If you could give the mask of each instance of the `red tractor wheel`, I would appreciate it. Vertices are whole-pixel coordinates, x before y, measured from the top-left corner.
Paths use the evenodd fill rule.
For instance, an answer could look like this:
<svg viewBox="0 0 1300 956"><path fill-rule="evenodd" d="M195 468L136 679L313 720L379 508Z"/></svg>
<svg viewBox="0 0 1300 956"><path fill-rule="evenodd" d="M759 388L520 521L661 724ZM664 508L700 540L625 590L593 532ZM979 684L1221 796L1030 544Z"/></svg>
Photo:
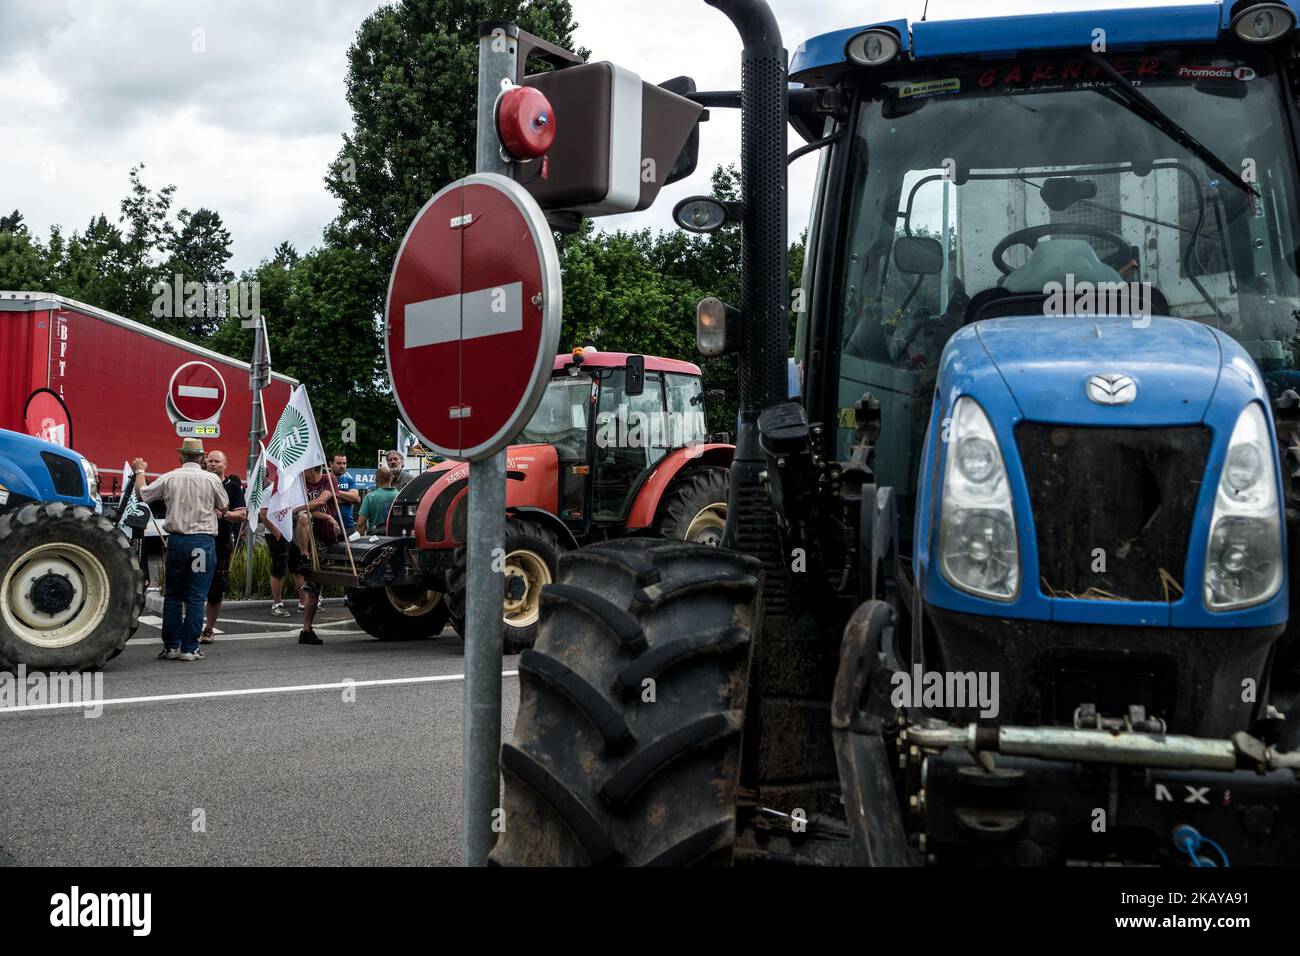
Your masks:
<svg viewBox="0 0 1300 956"><path fill-rule="evenodd" d="M660 504L656 526L660 536L713 546L720 545L727 514L727 471L715 468L693 470L678 478L668 487Z"/></svg>
<svg viewBox="0 0 1300 956"><path fill-rule="evenodd" d="M503 645L505 654L516 654L533 644L538 628L542 588L556 580L559 555L566 550L557 536L540 523L515 517L507 522L504 546L505 599L503 609ZM447 576L447 602L453 627L463 638L465 631L465 596L466 576L462 551L461 559Z"/></svg>

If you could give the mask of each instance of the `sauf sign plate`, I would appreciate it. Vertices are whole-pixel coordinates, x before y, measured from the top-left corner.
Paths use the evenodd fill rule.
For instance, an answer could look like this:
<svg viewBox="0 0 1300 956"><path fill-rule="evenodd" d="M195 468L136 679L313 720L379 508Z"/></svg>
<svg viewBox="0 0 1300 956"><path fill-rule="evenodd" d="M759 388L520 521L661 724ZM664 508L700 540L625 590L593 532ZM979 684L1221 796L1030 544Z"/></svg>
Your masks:
<svg viewBox="0 0 1300 956"><path fill-rule="evenodd" d="M489 457L507 446L535 410L545 390L559 342L561 289L558 255L545 216L535 200L514 181L495 174L476 174L446 186L426 204L407 231L395 262L385 307L385 355L395 397L402 413L424 445L447 458L472 461Z"/></svg>

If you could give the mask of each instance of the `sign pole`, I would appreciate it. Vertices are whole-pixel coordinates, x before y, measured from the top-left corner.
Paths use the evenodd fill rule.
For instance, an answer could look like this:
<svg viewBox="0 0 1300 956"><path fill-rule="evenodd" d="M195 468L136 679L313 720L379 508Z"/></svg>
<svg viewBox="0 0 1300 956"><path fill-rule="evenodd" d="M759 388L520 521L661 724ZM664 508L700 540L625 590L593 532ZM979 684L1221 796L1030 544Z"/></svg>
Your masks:
<svg viewBox="0 0 1300 956"><path fill-rule="evenodd" d="M263 382L270 370L264 368L263 360L267 352L265 344L265 326L263 318L259 314L254 327L254 348L250 373L250 389L252 393L252 415L249 434L250 451L245 475L250 485L248 497L251 497L251 482L255 478L258 461L260 457L260 443L266 434L265 421L262 399ZM245 585L244 598L251 598L253 583L253 521L256 516L251 513L246 516L245 527L247 538Z"/></svg>
<svg viewBox="0 0 1300 956"><path fill-rule="evenodd" d="M500 815L500 784L499 753L501 741L504 575L494 569L494 551L503 546L505 525L505 450L471 465L468 479L466 628L465 661L466 672L463 759L462 865L484 866L497 837L492 825ZM517 74L517 27L487 23L480 28L479 51L476 171L509 175L509 163L503 159L493 111L504 79L514 81Z"/></svg>
<svg viewBox="0 0 1300 956"><path fill-rule="evenodd" d="M466 542L465 703L464 715L461 856L464 866L483 866L502 827L499 756L502 732L502 686L506 451L544 398L559 344L562 307L560 259L546 215L536 199L508 175L513 163L501 151L493 114L505 80L514 78L524 36L514 24L488 23L479 28L477 171L438 190L414 218L396 254L385 304L385 360L399 413L425 449L469 465Z"/></svg>

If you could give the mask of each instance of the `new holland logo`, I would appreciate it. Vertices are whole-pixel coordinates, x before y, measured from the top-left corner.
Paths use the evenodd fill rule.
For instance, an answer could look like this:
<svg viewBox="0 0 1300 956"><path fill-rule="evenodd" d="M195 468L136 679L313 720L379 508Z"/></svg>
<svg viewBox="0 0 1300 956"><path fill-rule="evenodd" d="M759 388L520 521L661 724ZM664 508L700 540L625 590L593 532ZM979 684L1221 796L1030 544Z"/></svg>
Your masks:
<svg viewBox="0 0 1300 956"><path fill-rule="evenodd" d="M1093 402L1104 405L1121 405L1130 403L1136 398L1136 383L1127 376L1119 374L1103 374L1090 376L1086 383L1086 393Z"/></svg>
<svg viewBox="0 0 1300 956"><path fill-rule="evenodd" d="M310 437L310 431L306 418L296 409L289 405L285 410L278 424L276 432L267 451L273 458L287 466L292 466L305 454Z"/></svg>

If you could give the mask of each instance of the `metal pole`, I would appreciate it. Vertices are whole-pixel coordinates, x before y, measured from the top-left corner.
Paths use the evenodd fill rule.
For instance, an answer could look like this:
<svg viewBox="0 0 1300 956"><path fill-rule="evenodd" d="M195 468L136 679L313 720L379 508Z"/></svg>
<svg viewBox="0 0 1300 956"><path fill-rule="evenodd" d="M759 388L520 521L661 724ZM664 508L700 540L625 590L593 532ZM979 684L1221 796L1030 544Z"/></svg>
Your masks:
<svg viewBox="0 0 1300 956"><path fill-rule="evenodd" d="M949 251L950 245L949 224L950 218L949 195L949 182L946 175L942 181L942 234L941 238L943 255L941 271L940 304L939 311L941 315L946 314L948 308L949 288Z"/></svg>
<svg viewBox="0 0 1300 956"><path fill-rule="evenodd" d="M503 546L505 525L505 451L472 464L468 472L467 565L463 770L462 865L484 866L497 837L493 828L500 802L501 691L502 687L504 574L497 570L494 551ZM476 167L479 172L509 173L509 163L502 158L494 120L494 107L504 79L516 79L518 27L512 24L492 23L480 26Z"/></svg>
<svg viewBox="0 0 1300 956"><path fill-rule="evenodd" d="M265 434L262 398L263 357L266 353L263 338L266 328L259 314L254 327L254 348L250 372L250 389L252 393L252 415L249 434L250 449L246 472L246 482L252 482L260 455L259 443ZM246 516L247 543L245 557L246 568L244 598L248 599L251 595L253 583L253 514Z"/></svg>

